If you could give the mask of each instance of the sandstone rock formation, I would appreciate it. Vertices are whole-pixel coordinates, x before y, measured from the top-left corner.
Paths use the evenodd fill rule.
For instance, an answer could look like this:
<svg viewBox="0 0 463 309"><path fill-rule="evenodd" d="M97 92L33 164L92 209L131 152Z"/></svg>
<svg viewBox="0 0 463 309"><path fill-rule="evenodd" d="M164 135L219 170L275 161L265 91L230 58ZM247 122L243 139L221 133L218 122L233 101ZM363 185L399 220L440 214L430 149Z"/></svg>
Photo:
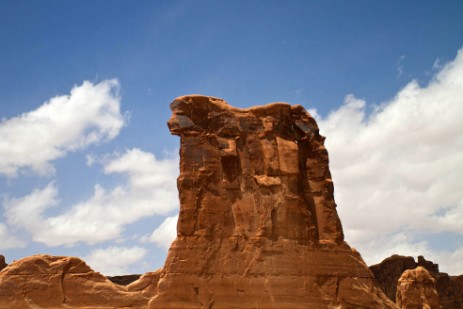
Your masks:
<svg viewBox="0 0 463 309"><path fill-rule="evenodd" d="M396 300L397 286L398 280L404 271L415 268L418 266L413 257L409 256L404 256L394 255L387 258L380 263L375 265L369 266L374 275L376 281L378 285L386 295L389 298L394 301Z"/></svg>
<svg viewBox="0 0 463 309"><path fill-rule="evenodd" d="M150 302L150 308L394 308L393 304L376 288L372 275L360 256L345 243L333 196L333 184L328 166L328 155L315 121L301 106L278 103L244 109L234 108L221 99L202 96L185 96L176 99L171 105L173 114L168 124L172 134L181 136L179 185L180 213L177 228L177 238L171 246L158 286L158 293Z"/></svg>
<svg viewBox="0 0 463 309"><path fill-rule="evenodd" d="M408 309L440 309L439 298L437 291L436 292L435 280L425 268L419 265L416 269L406 270L401 276L398 281L397 289L396 302L399 308Z"/></svg>
<svg viewBox="0 0 463 309"><path fill-rule="evenodd" d="M378 264L370 266L370 268L375 276L378 285L389 298L395 301L397 289L397 284L398 280L404 271L414 269L419 266L425 267L436 281L436 287L439 297L440 306L445 309L463 309L463 275L457 276L450 276L445 273L439 272L439 268L437 264L427 260L423 257L419 256L416 262L413 257L394 255L387 258Z"/></svg>
<svg viewBox="0 0 463 309"><path fill-rule="evenodd" d="M159 271L145 274L126 286L114 284L105 277L93 271L82 261L76 258L41 255L31 257L13 263L0 272L0 308L249 308L396 308L395 304L387 298L375 284L373 275L357 252L345 242L333 195L333 184L328 166L328 155L315 121L301 106L278 103L244 109L234 108L221 99L196 95L177 98L171 105L173 114L168 123L171 133L181 137L179 189L180 209L176 239L170 248L164 268Z"/></svg>

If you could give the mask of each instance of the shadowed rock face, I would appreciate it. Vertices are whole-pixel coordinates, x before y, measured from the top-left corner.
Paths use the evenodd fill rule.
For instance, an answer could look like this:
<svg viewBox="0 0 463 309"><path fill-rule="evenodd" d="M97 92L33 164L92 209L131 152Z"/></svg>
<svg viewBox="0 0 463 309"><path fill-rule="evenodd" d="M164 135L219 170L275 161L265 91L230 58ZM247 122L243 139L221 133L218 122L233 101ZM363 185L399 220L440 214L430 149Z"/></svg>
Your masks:
<svg viewBox="0 0 463 309"><path fill-rule="evenodd" d="M2 255L0 255L0 271L7 266L5 259L6 258Z"/></svg>
<svg viewBox="0 0 463 309"><path fill-rule="evenodd" d="M328 166L328 156L315 121L301 106L278 103L246 109L233 108L221 99L202 96L183 96L171 103L173 114L168 123L171 133L181 137L179 189L180 213L177 228L178 235L171 247L158 287L158 293L150 302L150 308L326 308L330 306L353 306L357 308L385 308L393 306L375 286L372 275L359 255L344 242L342 229L333 195L333 185Z"/></svg>
<svg viewBox="0 0 463 309"><path fill-rule="evenodd" d="M176 239L170 248L164 268L158 272L148 273L126 286L116 285L100 274L93 271L80 259L66 257L34 256L13 263L0 272L0 308L268 308L395 308L394 304L375 286L372 274L358 253L345 242L333 195L333 185L328 166L328 155L314 119L301 106L278 103L246 109L233 108L221 99L202 96L183 96L171 103L173 114L168 124L172 134L180 136L180 174L178 178L180 209Z"/></svg>

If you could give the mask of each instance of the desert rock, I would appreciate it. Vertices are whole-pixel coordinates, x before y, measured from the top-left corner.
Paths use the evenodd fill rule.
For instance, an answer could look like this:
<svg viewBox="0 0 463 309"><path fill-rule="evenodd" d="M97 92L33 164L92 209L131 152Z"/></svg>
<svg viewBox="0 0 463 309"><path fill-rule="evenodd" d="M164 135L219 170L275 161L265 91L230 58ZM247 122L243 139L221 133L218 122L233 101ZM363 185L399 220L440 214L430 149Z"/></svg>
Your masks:
<svg viewBox="0 0 463 309"><path fill-rule="evenodd" d="M395 304L387 298L375 284L373 275L357 251L351 248L345 241L333 194L334 188L328 165L328 154L315 121L302 106L277 103L245 109L234 108L221 99L196 95L177 98L171 105L173 114L168 124L172 134L180 136L180 174L177 182L180 201L180 211L177 229L177 237L170 249L163 269L142 275L139 279L125 286L113 283L77 258L37 255L14 262L0 272L0 308L267 308L396 308ZM124 277L113 279L125 284L135 278Z"/></svg>
<svg viewBox="0 0 463 309"><path fill-rule="evenodd" d="M36 255L14 262L0 272L0 308L85 308L145 308L149 299L153 295L142 290L129 291L127 287L114 284L102 275L94 271L83 261L74 257L64 257L44 255Z"/></svg>
<svg viewBox="0 0 463 309"><path fill-rule="evenodd" d="M369 266L374 275L376 281L378 285L382 290L391 300L396 301L397 285L398 280L404 271L415 268L418 266L413 257L409 256L404 256L394 255L387 258L380 263L375 265Z"/></svg>
<svg viewBox="0 0 463 309"><path fill-rule="evenodd" d="M395 301L397 289L397 284L398 280L404 271L414 269L419 266L424 267L436 281L436 289L438 293L440 305L445 309L463 309L463 275L457 276L449 276L447 273L439 272L439 265L427 260L422 256L418 256L417 262L413 257L407 256L394 255L387 258L378 264L370 266L378 285L389 298Z"/></svg>
<svg viewBox="0 0 463 309"><path fill-rule="evenodd" d="M425 268L419 265L416 269L406 270L401 276L398 281L397 289L396 302L399 307L405 309L440 309L439 298L437 291L436 292L435 280Z"/></svg>
<svg viewBox="0 0 463 309"><path fill-rule="evenodd" d="M177 98L171 105L173 114L168 124L172 134L181 136L179 181L180 213L177 228L177 237L171 247L158 284L157 294L150 302L150 308L391 308L395 307L374 284L373 276L359 255L345 242L333 195L334 188L328 165L328 154L316 123L302 106L277 103L245 109L234 108L221 99L196 95Z"/></svg>

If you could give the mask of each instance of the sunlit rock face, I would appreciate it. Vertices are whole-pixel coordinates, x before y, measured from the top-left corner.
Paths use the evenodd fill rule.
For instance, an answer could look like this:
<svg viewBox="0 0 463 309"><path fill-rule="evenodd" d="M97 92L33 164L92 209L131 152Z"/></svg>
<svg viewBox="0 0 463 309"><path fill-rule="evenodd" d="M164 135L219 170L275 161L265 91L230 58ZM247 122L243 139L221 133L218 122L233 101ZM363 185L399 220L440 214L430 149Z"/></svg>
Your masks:
<svg viewBox="0 0 463 309"><path fill-rule="evenodd" d="M399 279L397 285L397 289L396 302L399 308L408 309L437 309L441 308L439 301L439 296L436 290L436 281L424 267L418 266L416 269L406 270Z"/></svg>
<svg viewBox="0 0 463 309"><path fill-rule="evenodd" d="M171 105L173 114L168 123L171 133L180 136L181 141L178 186L181 206L177 229L177 238L171 246L157 289L158 293L150 302L150 308L323 308L340 306L344 308L391 308L395 306L374 285L372 275L359 255L344 242L342 229L333 195L333 184L328 166L328 155L315 120L301 106L278 103L244 109L235 108L218 98L193 95L177 98Z"/></svg>
<svg viewBox="0 0 463 309"><path fill-rule="evenodd" d="M45 308L145 308L149 300L154 294L152 290L145 287L131 288L114 284L101 274L92 270L85 262L75 257L40 255L35 255L15 262L9 265L0 272L0 308L13 308L17 309L28 308L38 309Z"/></svg>

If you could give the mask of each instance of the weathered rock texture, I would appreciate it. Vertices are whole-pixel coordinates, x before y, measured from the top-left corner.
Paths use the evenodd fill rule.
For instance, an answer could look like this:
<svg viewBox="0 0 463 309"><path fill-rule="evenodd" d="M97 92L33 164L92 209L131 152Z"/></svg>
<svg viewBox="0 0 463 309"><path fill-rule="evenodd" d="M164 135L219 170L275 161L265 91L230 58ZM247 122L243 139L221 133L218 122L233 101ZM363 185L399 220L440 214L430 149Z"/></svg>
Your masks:
<svg viewBox="0 0 463 309"><path fill-rule="evenodd" d="M157 277L152 280L146 280L149 284L140 285L136 288L127 287L114 284L101 274L95 272L80 259L73 257L64 257L44 255L36 255L12 263L0 272L0 308L73 308L146 308L149 299L154 295L155 291L153 287L145 288L150 285L156 287Z"/></svg>
<svg viewBox="0 0 463 309"><path fill-rule="evenodd" d="M179 185L180 213L177 228L177 238L171 246L158 286L158 293L150 302L150 308L392 308L393 304L375 286L372 274L359 255L345 243L333 196L333 184L328 166L328 155L315 121L301 106L278 103L244 109L233 108L221 99L202 96L185 96L176 99L171 105L173 114L168 124L172 134L181 136Z"/></svg>
<svg viewBox="0 0 463 309"><path fill-rule="evenodd" d="M419 265L416 269L406 270L401 276L398 281L397 289L396 302L399 307L405 309L437 309L441 308L439 302L439 297L436 289L435 280L425 268Z"/></svg>
<svg viewBox="0 0 463 309"><path fill-rule="evenodd" d="M436 287L439 297L440 305L445 309L463 309L463 275L457 276L450 276L445 273L439 272L439 268L437 264L427 260L423 257L419 256L416 262L413 257L394 255L387 258L380 263L379 264L370 266L378 285L389 298L395 301L396 297L398 280L404 271L414 269L419 266L425 267L436 281Z"/></svg>

